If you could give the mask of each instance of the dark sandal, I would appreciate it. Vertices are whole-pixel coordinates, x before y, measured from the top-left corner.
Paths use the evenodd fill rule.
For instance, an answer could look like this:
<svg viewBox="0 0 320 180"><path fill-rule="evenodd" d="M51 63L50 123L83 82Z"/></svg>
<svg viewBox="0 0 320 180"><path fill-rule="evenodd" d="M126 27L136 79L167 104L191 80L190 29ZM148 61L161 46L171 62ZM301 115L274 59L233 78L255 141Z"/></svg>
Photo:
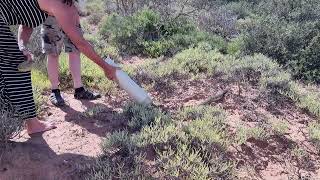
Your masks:
<svg viewBox="0 0 320 180"><path fill-rule="evenodd" d="M61 95L60 90L58 89L54 90L52 90L52 92L50 96L50 100L52 104L59 107L60 106L64 106L65 104L65 102Z"/></svg>
<svg viewBox="0 0 320 180"><path fill-rule="evenodd" d="M75 99L82 100L95 100L102 97L101 96L99 93L95 93L85 89L81 90L83 91L77 92L74 94Z"/></svg>

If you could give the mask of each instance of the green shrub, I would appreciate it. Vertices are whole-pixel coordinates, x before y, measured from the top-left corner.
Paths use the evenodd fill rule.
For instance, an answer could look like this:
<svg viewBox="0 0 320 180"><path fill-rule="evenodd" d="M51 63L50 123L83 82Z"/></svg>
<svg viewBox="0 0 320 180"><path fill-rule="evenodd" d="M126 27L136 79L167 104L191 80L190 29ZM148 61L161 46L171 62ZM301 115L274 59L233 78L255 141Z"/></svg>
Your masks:
<svg viewBox="0 0 320 180"><path fill-rule="evenodd" d="M319 1L313 0L310 1L306 0L297 1L291 0L283 0L279 1L275 0L263 0L254 5L252 9L252 15L245 17L245 20L240 21L239 26L245 38L245 51L250 54L255 53L261 53L270 57L278 61L282 65L292 70L293 74L296 78L312 81L319 82L319 65L318 61L319 39L320 28L318 20L319 15L319 11L316 10L320 5Z"/></svg>
<svg viewBox="0 0 320 180"><path fill-rule="evenodd" d="M149 126L144 127L138 135L134 136L135 141L137 142L137 146L140 147L145 147L151 145L155 146L156 147L159 145L166 144L170 144L171 142L176 140L176 138L184 136L184 133L182 132L177 131L177 128L175 124L171 123L163 123L159 117L154 123Z"/></svg>
<svg viewBox="0 0 320 180"><path fill-rule="evenodd" d="M318 100L320 96L320 93L316 91L314 92L310 90L307 90L306 88L299 84L294 82L291 82L288 90L281 93L283 94L291 99L296 102L296 103L299 107L308 111L319 118L320 116L320 104Z"/></svg>
<svg viewBox="0 0 320 180"><path fill-rule="evenodd" d="M145 117L153 117L148 119L155 119L150 123L142 123L140 131L135 131L132 135L126 130L113 133L107 136L102 145L104 154L94 165L88 167L89 170L88 179L111 179L115 178L128 179L170 179L174 178L183 179L232 179L233 163L229 160L225 154L225 148L226 143L224 119L225 119L223 110L215 107L205 106L183 109L175 116L168 115L164 118L160 116L156 116L159 110L148 107L143 107L128 104L130 110L125 110L124 113L130 112L130 117L135 119L144 121ZM144 112L147 110L154 113ZM151 161L152 163L145 163Z"/></svg>
<svg viewBox="0 0 320 180"><path fill-rule="evenodd" d="M147 125L149 125L153 122L158 118L160 118L162 122L163 121L169 120L166 114L164 113L159 109L154 108L150 106L139 105L139 104L134 103L130 103L124 108L123 112L124 116L128 119L128 124L129 128L135 131L139 130L143 127Z"/></svg>
<svg viewBox="0 0 320 180"><path fill-rule="evenodd" d="M238 56L242 54L244 50L245 43L242 36L235 38L230 41L227 46L227 53L234 56Z"/></svg>
<svg viewBox="0 0 320 180"><path fill-rule="evenodd" d="M286 134L287 132L288 134L289 127L289 123L285 121L277 119L273 121L276 121L272 123L272 128L275 134L281 136Z"/></svg>
<svg viewBox="0 0 320 180"><path fill-rule="evenodd" d="M227 144L227 139L225 135L224 112L219 108L207 106L201 106L199 107L188 107L181 109L175 117L176 129L172 123L166 125L174 132L167 134L172 138L166 138L167 142L161 140L160 144L165 145L157 150L159 157L158 162L164 174L163 178L196 179L215 179L219 178L224 179L231 179L232 175L232 163L224 156L224 149ZM153 134L150 130L150 136L158 136Z"/></svg>
<svg viewBox="0 0 320 180"><path fill-rule="evenodd" d="M299 159L306 159L304 158L308 156L308 155L307 151L297 146L295 147L291 150L291 154L295 157Z"/></svg>
<svg viewBox="0 0 320 180"><path fill-rule="evenodd" d="M138 152L131 137L127 131L119 131L121 132L116 132L111 135L107 137L103 144L104 155L98 158L96 162L92 165L83 170L88 171L86 175L86 179L91 180L95 180L116 179L114 178L121 179L148 179L150 178L143 168L143 159L144 159L143 155ZM112 156L116 152L118 156Z"/></svg>
<svg viewBox="0 0 320 180"><path fill-rule="evenodd" d="M115 148L125 148L128 152L129 153L134 153L135 150L134 143L131 138L128 131L118 131L120 132L115 132L111 134L108 138L106 138L102 145L104 153L107 154L111 152L109 151Z"/></svg>
<svg viewBox="0 0 320 180"><path fill-rule="evenodd" d="M138 68L143 73L137 73L133 75L138 79L144 77L147 83L151 83L156 79L167 79L174 78L178 75L182 75L187 78L188 77L198 78L203 76L208 77L215 75L218 75L226 79L235 82L242 82L253 83L273 92L278 92L288 90L292 79L290 73L285 71L273 60L263 55L259 54L252 56L248 56L236 58L232 56L222 54L213 49L208 43L201 43L198 47L185 50L175 55L170 61L160 62L153 60Z"/></svg>
<svg viewBox="0 0 320 180"><path fill-rule="evenodd" d="M101 25L100 32L99 32L102 37L120 49L120 51L125 51L129 54L140 54L144 51L143 47L143 43L148 40L153 40L153 39L157 40L160 38L158 29L160 18L158 14L146 10L142 12L138 13L134 16L123 17L115 14L109 16L104 19Z"/></svg>
<svg viewBox="0 0 320 180"><path fill-rule="evenodd" d="M320 56L320 32L319 35L315 36L308 45L302 52L300 58L296 61L292 63L292 67L294 74L295 72L296 77L304 79L310 82L313 82L320 83L320 69L319 71L320 64L319 60Z"/></svg>
<svg viewBox="0 0 320 180"><path fill-rule="evenodd" d="M103 18L104 14L102 13L95 13L91 14L91 15L87 17L87 21L90 25L94 25L96 26L100 23Z"/></svg>
<svg viewBox="0 0 320 180"><path fill-rule="evenodd" d="M178 74L191 75L197 76L198 75L202 75L204 74L209 76L219 71L218 67L218 63L225 60L226 58L215 50L210 50L209 52L203 49L197 48L192 48L183 51L179 53L164 67L159 68L158 74L159 73L162 75Z"/></svg>
<svg viewBox="0 0 320 180"><path fill-rule="evenodd" d="M87 14L92 15L96 14L100 14L104 12L105 10L103 4L103 0L89 0L91 1L87 1L86 4L85 10Z"/></svg>
<svg viewBox="0 0 320 180"><path fill-rule="evenodd" d="M194 26L184 18L180 18L170 21L162 22L161 18L159 14L150 10L143 10L136 13L132 16L121 16L114 14L105 18L102 22L99 34L110 43L118 48L121 52L131 54L141 54L153 57L158 57L164 55L172 55L181 50L192 46L196 46L201 42L207 42L219 50L225 49L225 43L223 39L216 36L209 35L209 33L201 32Z"/></svg>
<svg viewBox="0 0 320 180"><path fill-rule="evenodd" d="M41 109L42 105L45 103L45 99L46 100L44 95L43 94L43 89L39 89L41 88L35 86L33 89L33 95L35 103L37 113L41 113L42 107Z"/></svg>
<svg viewBox="0 0 320 180"><path fill-rule="evenodd" d="M18 109L0 99L0 146L1 144L2 143L6 143L9 139L13 138L19 134L19 133L23 130L24 124L23 118L22 120L23 115L19 113Z"/></svg>
<svg viewBox="0 0 320 180"><path fill-rule="evenodd" d="M251 127L245 127L243 126L239 128L238 127L235 140L238 144L242 144L246 143L249 139L253 138L257 140L266 140L269 136L269 134L265 128L261 127L255 127L249 128Z"/></svg>
<svg viewBox="0 0 320 180"><path fill-rule="evenodd" d="M317 147L320 152L320 124L316 123L312 123L310 124L309 125L309 133L310 139Z"/></svg>
<svg viewBox="0 0 320 180"><path fill-rule="evenodd" d="M220 147L225 147L226 143L226 135L224 132L225 128L226 128L224 123L225 117L223 110L215 107L205 106L200 106L196 107L186 107L180 110L176 117L179 121L188 122L186 126L183 127L184 132L188 135L193 139L198 141L204 144L213 144Z"/></svg>
<svg viewBox="0 0 320 180"><path fill-rule="evenodd" d="M199 141L204 144L213 144L219 147L225 147L227 142L226 141L226 135L224 131L224 128L223 124L220 124L216 125L216 117L208 117L205 119L195 120L185 127L185 132L191 136L193 138Z"/></svg>
<svg viewBox="0 0 320 180"><path fill-rule="evenodd" d="M159 165L162 167L165 174L164 178L171 178L169 177L180 179L208 179L210 174L210 169L208 165L204 163L203 164L203 160L201 156L201 152L190 149L189 149L187 145L182 144L178 144L176 149L170 149L161 153L160 156L159 161Z"/></svg>
<svg viewBox="0 0 320 180"><path fill-rule="evenodd" d="M169 49L170 49L174 46L174 42L166 39L160 39L162 40L154 41L144 41L143 44L143 53L150 56L155 57L159 57L168 53Z"/></svg>

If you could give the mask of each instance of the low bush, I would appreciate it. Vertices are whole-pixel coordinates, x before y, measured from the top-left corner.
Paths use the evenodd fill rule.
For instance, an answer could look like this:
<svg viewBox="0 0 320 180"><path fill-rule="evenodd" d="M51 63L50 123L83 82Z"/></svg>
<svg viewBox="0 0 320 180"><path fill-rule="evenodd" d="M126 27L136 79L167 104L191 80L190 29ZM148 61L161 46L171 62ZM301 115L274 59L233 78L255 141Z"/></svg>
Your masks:
<svg viewBox="0 0 320 180"><path fill-rule="evenodd" d="M141 131L131 134L127 131L116 132L106 138L103 144L104 155L92 166L87 167L90 169L88 179L97 179L97 180L118 178L137 179L174 179L233 179L233 163L229 160L225 154L227 141L225 136L224 113L222 109L206 106L201 107L182 109L177 115L169 117L165 120L153 115L147 116L152 119L152 123L145 124L141 127ZM140 119L143 113L133 113L131 117ZM159 111L156 109L149 109L151 107L144 107L152 111ZM139 109L143 109L142 107L134 106ZM148 162L152 161L152 163L145 163Z"/></svg>
<svg viewBox="0 0 320 180"><path fill-rule="evenodd" d="M275 134L279 136L282 136L286 134L287 132L288 134L289 128L289 123L285 121L277 119L273 121L276 121L272 123L272 129L274 133Z"/></svg>
<svg viewBox="0 0 320 180"><path fill-rule="evenodd" d="M250 128L242 126L243 127L238 128L236 133L235 142L240 145L246 143L249 139L254 138L256 140L267 140L268 136L269 138L269 133L265 128L261 127L256 127Z"/></svg>
<svg viewBox="0 0 320 180"><path fill-rule="evenodd" d="M130 103L132 104L129 104L125 107L123 112L124 116L128 119L128 125L130 129L136 131L141 130L142 127L152 124L154 120L158 118L162 121L166 121L168 118L166 114L164 113L159 109L154 108L150 106L139 105L134 103Z"/></svg>
<svg viewBox="0 0 320 180"><path fill-rule="evenodd" d="M294 82L291 82L290 84L290 88L286 91L284 91L281 93L295 101L297 105L301 108L306 110L319 118L320 116L320 103L316 100L320 98L320 93L316 91L307 90L306 88L299 84Z"/></svg>
<svg viewBox="0 0 320 180"><path fill-rule="evenodd" d="M310 140L317 146L319 153L320 151L320 124L318 123L311 123L309 126L309 132Z"/></svg>
<svg viewBox="0 0 320 180"><path fill-rule="evenodd" d="M319 38L320 28L318 20L319 12L315 10L320 6L319 1L313 0L309 1L305 0L298 1L286 0L279 1L273 0L262 0L252 7L252 13L253 15L245 17L244 20L239 21L239 26L245 38L245 51L250 54L257 53L261 53L278 61L283 66L292 70L294 77L305 80L319 83L319 65L318 61L319 53Z"/></svg>
<svg viewBox="0 0 320 180"><path fill-rule="evenodd" d="M0 99L0 144L8 142L9 139L13 138L17 135L22 131L24 126L24 122L22 118L24 116L21 114L19 114L19 112L17 108L12 106L3 100Z"/></svg>
<svg viewBox="0 0 320 180"><path fill-rule="evenodd" d="M199 30L184 18L180 18L170 21L162 22L159 14L150 10L143 10L136 13L132 16L122 16L114 14L105 18L102 23L100 29L100 35L110 43L118 48L121 52L125 52L129 54L141 54L153 57L158 57L162 55L172 55L181 50L192 46L196 46L201 42L206 41L219 50L225 50L225 43L223 39L219 37L210 35L207 33L199 31Z"/></svg>

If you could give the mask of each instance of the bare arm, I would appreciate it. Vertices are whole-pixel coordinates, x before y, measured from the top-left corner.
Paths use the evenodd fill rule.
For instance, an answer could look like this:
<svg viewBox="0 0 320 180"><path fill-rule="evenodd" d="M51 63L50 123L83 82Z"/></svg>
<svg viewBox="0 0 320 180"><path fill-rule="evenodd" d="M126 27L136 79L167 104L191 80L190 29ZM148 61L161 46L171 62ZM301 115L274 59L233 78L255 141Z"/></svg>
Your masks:
<svg viewBox="0 0 320 180"><path fill-rule="evenodd" d="M110 79L114 79L116 69L113 67L105 63L103 59L99 56L89 42L85 40L82 34L77 27L79 23L79 19L78 10L73 6L69 6L65 4L61 1L53 0L38 0L39 4L41 8L49 13L54 16L63 30L82 53L102 68Z"/></svg>
<svg viewBox="0 0 320 180"><path fill-rule="evenodd" d="M28 27L26 26L20 25L18 31L18 41L19 49L21 50L26 47L26 46L28 43L30 38L33 31L33 28Z"/></svg>
<svg viewBox="0 0 320 180"><path fill-rule="evenodd" d="M18 44L20 51L24 52L23 53L26 57L28 61L32 61L33 59L33 55L31 51L27 48L26 47L28 43L30 38L33 31L33 28L28 27L26 26L20 25L18 31Z"/></svg>

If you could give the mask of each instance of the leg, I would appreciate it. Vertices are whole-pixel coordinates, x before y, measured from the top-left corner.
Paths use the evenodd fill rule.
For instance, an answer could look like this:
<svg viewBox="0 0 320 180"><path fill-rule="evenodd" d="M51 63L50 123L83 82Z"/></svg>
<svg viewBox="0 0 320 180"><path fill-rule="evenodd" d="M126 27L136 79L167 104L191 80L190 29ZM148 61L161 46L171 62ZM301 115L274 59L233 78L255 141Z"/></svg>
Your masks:
<svg viewBox="0 0 320 180"><path fill-rule="evenodd" d="M19 51L18 45L14 36L11 32L8 26L0 19L0 39L6 40L2 43L0 43L0 75L1 73L0 84L1 88L0 89L2 98L1 99L5 102L11 105L15 108L18 113L17 115L22 119L26 121L27 129L30 134L37 132L41 132L49 130L55 128L55 127L39 121L36 117L36 112L31 82L31 72L18 72L18 65L24 61L24 55ZM39 126L35 127L36 123Z"/></svg>
<svg viewBox="0 0 320 180"><path fill-rule="evenodd" d="M64 42L65 48L65 52L69 54L69 68L73 78L75 93L74 97L77 99L90 100L94 100L102 97L101 96L100 94L91 92L85 89L83 86L81 78L81 64L80 53L79 51L69 38L66 36L65 35ZM79 27L80 29L81 31L81 27Z"/></svg>
<svg viewBox="0 0 320 180"><path fill-rule="evenodd" d="M70 52L69 55L69 68L72 75L74 85L74 89L75 89L83 87L82 81L81 78L81 66L80 53L78 52Z"/></svg>
<svg viewBox="0 0 320 180"><path fill-rule="evenodd" d="M49 80L51 84L51 88L52 90L60 88L59 87L59 83L60 85L59 78L59 56L54 54L49 54L47 58L47 68Z"/></svg>
<svg viewBox="0 0 320 180"><path fill-rule="evenodd" d="M42 25L41 30L42 49L43 53L47 54L48 55L47 64L48 76L51 83L51 86L52 92L50 96L50 101L51 101L53 105L59 106L63 106L65 103L60 93L59 86L60 82L59 81L59 55L60 55L63 42L63 34L62 34L58 25L54 17L48 17L44 24Z"/></svg>
<svg viewBox="0 0 320 180"><path fill-rule="evenodd" d="M63 34L62 34L58 25L54 17L49 16L42 26L41 25L41 30L42 52L46 54L47 54L48 58L47 59L47 65L49 80L50 80L52 89L58 89L59 83L59 55L60 55L63 42Z"/></svg>

